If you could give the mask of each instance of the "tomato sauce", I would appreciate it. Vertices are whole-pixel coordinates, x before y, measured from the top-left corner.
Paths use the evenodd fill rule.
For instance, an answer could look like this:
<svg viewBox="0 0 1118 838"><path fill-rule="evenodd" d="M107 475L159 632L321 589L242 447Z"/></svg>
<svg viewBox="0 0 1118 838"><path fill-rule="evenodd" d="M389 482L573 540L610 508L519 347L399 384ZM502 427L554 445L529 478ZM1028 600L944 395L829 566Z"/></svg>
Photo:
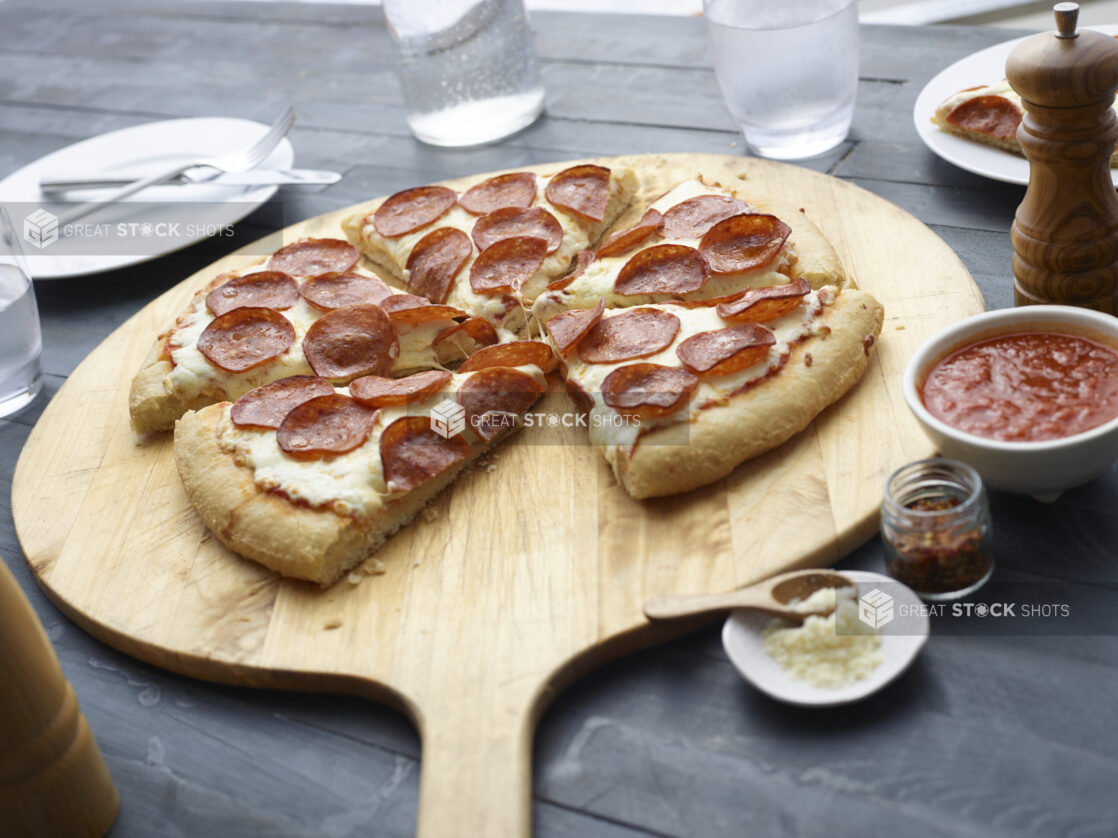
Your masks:
<svg viewBox="0 0 1118 838"><path fill-rule="evenodd" d="M1050 332L1027 332L999 336L975 342L940 359L932 368L921 387L921 399L931 414L954 428L979 436L1007 441L1039 441L1065 437L1094 428L1118 416L1118 352L1107 346L1080 336Z"/></svg>

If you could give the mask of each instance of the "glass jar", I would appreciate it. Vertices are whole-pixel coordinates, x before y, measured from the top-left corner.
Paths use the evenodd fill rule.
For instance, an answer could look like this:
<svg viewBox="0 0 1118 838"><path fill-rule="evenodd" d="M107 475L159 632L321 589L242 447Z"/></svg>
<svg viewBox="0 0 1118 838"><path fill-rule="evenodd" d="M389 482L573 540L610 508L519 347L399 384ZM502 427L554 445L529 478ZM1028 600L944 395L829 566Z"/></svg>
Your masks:
<svg viewBox="0 0 1118 838"><path fill-rule="evenodd" d="M979 589L993 573L992 533L987 496L980 477L974 469L964 463L942 458L931 458L910 463L894 472L887 480L881 512L881 530L886 552L886 571L927 601L943 601L961 598Z"/></svg>

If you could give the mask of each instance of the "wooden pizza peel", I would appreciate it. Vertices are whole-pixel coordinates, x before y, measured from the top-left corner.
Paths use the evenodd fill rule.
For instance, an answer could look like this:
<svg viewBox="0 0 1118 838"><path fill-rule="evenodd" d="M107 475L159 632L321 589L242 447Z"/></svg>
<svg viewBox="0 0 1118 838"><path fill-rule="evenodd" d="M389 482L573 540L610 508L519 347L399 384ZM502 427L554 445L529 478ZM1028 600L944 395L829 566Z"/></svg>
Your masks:
<svg viewBox="0 0 1118 838"><path fill-rule="evenodd" d="M637 503L624 494L580 428L526 429L461 478L377 554L387 572L327 589L286 580L229 552L204 527L183 493L173 460L170 433L136 436L128 425L129 382L158 334L169 326L201 283L262 253L259 243L221 260L162 295L116 330L77 368L48 406L22 452L13 481L13 513L19 538L38 583L61 609L87 631L127 654L192 677L250 686L357 694L394 704L414 719L423 743L418 833L422 836L517 836L531 832L531 742L536 721L559 689L597 664L680 633L680 627L652 627L641 613L651 596L728 590L790 568L829 565L875 533L883 483L891 469L934 452L903 403L901 369L917 346L939 328L983 309L981 294L957 256L930 230L903 210L857 187L805 169L751 158L678 154L633 156L592 161L656 174L643 197L659 195L661 185L700 173L728 185L738 177L800 208L830 237L852 278L885 305L885 325L864 380L797 437L710 487L677 497ZM301 222L276 235L274 248L303 236L340 236L339 222L352 208ZM535 410L570 410L564 394L551 393Z"/></svg>

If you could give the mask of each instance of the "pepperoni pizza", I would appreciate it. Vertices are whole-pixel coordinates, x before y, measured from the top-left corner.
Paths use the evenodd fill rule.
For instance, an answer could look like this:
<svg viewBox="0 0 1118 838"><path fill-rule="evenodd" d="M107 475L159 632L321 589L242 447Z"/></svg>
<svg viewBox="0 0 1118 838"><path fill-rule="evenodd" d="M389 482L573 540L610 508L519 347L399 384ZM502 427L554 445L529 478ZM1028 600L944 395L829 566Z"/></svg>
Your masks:
<svg viewBox="0 0 1118 838"><path fill-rule="evenodd" d="M217 277L197 293L189 309L159 341L133 385L132 416L138 431L175 425L175 458L187 493L208 528L231 549L291 577L330 584L416 515L461 469L517 427L556 370L576 406L589 414L590 436L627 492L638 498L677 493L707 484L798 432L862 376L881 325L881 306L848 280L832 247L801 211L786 208L744 183L725 188L696 176L671 179L672 169L634 173L581 164L550 175L520 171L483 180L460 192L439 185L409 189L366 207L342 224L351 242L314 238L293 243L251 267Z"/></svg>

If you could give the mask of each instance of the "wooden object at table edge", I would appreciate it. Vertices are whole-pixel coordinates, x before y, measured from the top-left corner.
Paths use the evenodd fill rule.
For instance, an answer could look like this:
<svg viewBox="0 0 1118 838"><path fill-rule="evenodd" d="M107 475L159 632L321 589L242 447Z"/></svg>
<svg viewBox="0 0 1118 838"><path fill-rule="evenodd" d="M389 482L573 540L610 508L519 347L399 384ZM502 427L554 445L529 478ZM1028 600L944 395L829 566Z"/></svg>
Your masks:
<svg viewBox="0 0 1118 838"><path fill-rule="evenodd" d="M1076 32L1077 8L1061 10L1058 3L1056 14L1058 31L1033 36L1015 47L1006 61L1006 77L1023 102L1025 112L1016 134L1029 164L1029 185L1011 228L1015 305L1070 304L1118 315L1118 198L1111 180L1110 158L1118 141L1118 121L1112 108L1118 83L1118 40L1091 30Z"/></svg>
<svg viewBox="0 0 1118 838"><path fill-rule="evenodd" d="M96 838L106 833L115 818L119 798L100 752L46 634L7 566L0 560L0 720L0 821L8 838L50 838L64 836Z"/></svg>
<svg viewBox="0 0 1118 838"><path fill-rule="evenodd" d="M792 441L740 467L724 481L683 496L638 502L627 496L579 429L559 429L555 445L540 445L524 432L498 450L494 469L472 469L431 505L435 514L397 533L378 553L388 571L351 586L344 580L327 591L283 579L226 551L201 525L175 473L168 435L136 436L128 429L127 394L130 379L156 335L183 309L195 288L217 273L253 259L244 252L227 257L173 288L124 324L82 363L51 402L27 442L13 479L13 513L20 540L41 587L80 626L128 654L194 677L253 686L359 694L394 704L415 720L423 742L418 829L423 837L459 835L526 836L531 822L531 741L536 720L557 692L578 675L618 655L667 639L699 624L652 626L641 613L651 596L729 590L784 570L830 564L875 533L882 481L894 467L934 452L905 406L897 382L914 348L939 328L983 309L981 295L957 256L928 228L897 207L857 187L808 170L751 158L674 153L599 159L601 165L629 165L660 177L704 175L729 185L783 195L823 229L857 283L884 303L885 327L862 382ZM278 239L336 234L343 209L290 227ZM568 410L563 393L546 394L539 410ZM448 182L460 189L488 175ZM569 162L537 167L554 172Z"/></svg>

